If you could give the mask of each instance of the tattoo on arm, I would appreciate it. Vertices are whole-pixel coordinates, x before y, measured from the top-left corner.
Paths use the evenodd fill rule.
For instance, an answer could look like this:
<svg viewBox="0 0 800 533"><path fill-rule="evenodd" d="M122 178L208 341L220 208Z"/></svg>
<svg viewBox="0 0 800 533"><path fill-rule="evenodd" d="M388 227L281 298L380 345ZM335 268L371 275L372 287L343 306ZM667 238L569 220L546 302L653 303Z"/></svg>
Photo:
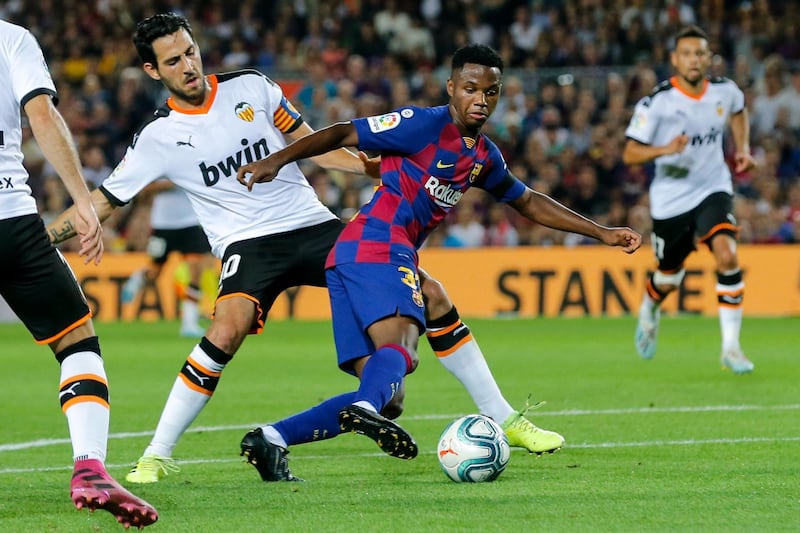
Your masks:
<svg viewBox="0 0 800 533"><path fill-rule="evenodd" d="M50 239L53 244L58 244L67 240L77 234L71 220L66 220L60 229L54 228L50 229Z"/></svg>

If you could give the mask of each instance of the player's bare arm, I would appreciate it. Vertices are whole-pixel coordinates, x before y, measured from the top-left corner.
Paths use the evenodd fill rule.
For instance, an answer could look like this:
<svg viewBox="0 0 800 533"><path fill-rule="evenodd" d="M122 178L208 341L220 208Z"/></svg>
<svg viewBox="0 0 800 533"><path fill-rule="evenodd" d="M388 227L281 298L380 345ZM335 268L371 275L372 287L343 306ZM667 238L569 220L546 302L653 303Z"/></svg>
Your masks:
<svg viewBox="0 0 800 533"><path fill-rule="evenodd" d="M623 162L627 165L632 165L643 164L664 155L668 155L683 152L689 140L688 135L682 134L672 139L671 143L661 146L652 146L641 143L632 139L628 139L624 148L623 155Z"/></svg>
<svg viewBox="0 0 800 533"><path fill-rule="evenodd" d="M362 162L364 167L364 174L376 180L381 181L380 169L381 157L380 155L371 158L363 152L359 151L358 155Z"/></svg>
<svg viewBox="0 0 800 533"><path fill-rule="evenodd" d="M548 196L528 188L523 195L509 204L521 214L530 220L551 228L563 231L581 234L593 238L610 246L621 246L626 253L632 253L638 249L641 244L641 235L629 228L610 228L599 224L571 210Z"/></svg>
<svg viewBox="0 0 800 533"><path fill-rule="evenodd" d="M239 167L237 174L237 180L251 191L254 184L272 181L284 165L301 159L314 157L336 149L351 146L358 146L358 136L354 126L351 122L340 122L322 129L298 139L283 149L273 153L261 160Z"/></svg>
<svg viewBox="0 0 800 533"><path fill-rule="evenodd" d="M98 265L103 255L102 227L89 197L89 192L82 174L80 161L69 131L64 119L56 109L50 96L43 94L33 98L25 104L25 112L28 117L32 132L45 157L52 164L74 202L73 228L76 234L80 236L79 256L84 257L84 264L93 261Z"/></svg>
<svg viewBox="0 0 800 533"><path fill-rule="evenodd" d="M357 174L366 174L379 179L379 157L374 161L370 159L362 151L357 154L346 148L340 148L311 158L312 161L321 167L330 170L335 170ZM297 129L285 135L291 140L295 141L316 131L307 124L303 122Z"/></svg>
<svg viewBox="0 0 800 533"><path fill-rule="evenodd" d="M74 205L62 213L47 226L46 230L52 244L59 244L73 237L78 234L77 227L80 214L75 205ZM109 217L116 207L112 204L100 190L96 189L90 193L90 198L92 209L101 224Z"/></svg>
<svg viewBox="0 0 800 533"><path fill-rule="evenodd" d="M730 125L735 145L736 145L736 152L734 158L734 169L736 173L743 172L756 166L756 162L750 152L749 135L749 125L748 110L745 108L738 113L731 115L730 120Z"/></svg>

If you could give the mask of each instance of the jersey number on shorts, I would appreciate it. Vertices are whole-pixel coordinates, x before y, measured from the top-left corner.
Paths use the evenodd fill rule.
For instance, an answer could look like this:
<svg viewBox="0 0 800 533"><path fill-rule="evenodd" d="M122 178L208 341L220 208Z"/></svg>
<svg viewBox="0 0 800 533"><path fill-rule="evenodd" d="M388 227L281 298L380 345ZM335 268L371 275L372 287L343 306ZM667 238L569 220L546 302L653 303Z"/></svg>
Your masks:
<svg viewBox="0 0 800 533"><path fill-rule="evenodd" d="M657 259L661 260L664 258L665 240L657 235L653 234L652 237L652 245Z"/></svg>
<svg viewBox="0 0 800 533"><path fill-rule="evenodd" d="M220 277L220 281L224 280L236 274L239 268L241 260L241 256L238 254L234 254L228 258L222 268Z"/></svg>

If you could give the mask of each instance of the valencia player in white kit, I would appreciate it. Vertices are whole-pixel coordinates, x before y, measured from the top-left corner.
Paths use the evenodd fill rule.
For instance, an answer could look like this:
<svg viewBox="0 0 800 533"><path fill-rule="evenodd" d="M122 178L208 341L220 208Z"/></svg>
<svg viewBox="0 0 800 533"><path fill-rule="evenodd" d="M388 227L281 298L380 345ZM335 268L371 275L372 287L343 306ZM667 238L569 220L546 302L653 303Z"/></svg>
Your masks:
<svg viewBox="0 0 800 533"><path fill-rule="evenodd" d="M208 240L193 210L189 199L181 189L174 186L169 180L161 179L151 184L147 189L152 195L152 202L150 206L150 218L151 234L148 240L146 250L151 262L147 266L133 273L122 287L121 296L122 303L130 303L139 291L147 285L154 283L160 275L167 260L172 253L179 253L185 262L188 270L188 282L180 296L180 335L186 337L202 337L205 331L200 324L200 309L199 304L202 297L200 282L204 269L214 263Z"/></svg>
<svg viewBox="0 0 800 533"><path fill-rule="evenodd" d="M715 257L717 276L716 288L722 337L721 348L721 364L737 374L750 373L755 366L744 354L740 345L744 283L736 249L737 223L733 215L733 191L732 180L723 149L723 135L729 123L735 145L735 172L743 172L755 164L750 152L748 115L742 91L730 79L706 77L712 56L706 34L697 26L689 26L677 33L671 59L676 75L661 84L648 96L638 102L626 133L628 139L623 154L624 163L631 165L655 161L655 175L650 186L650 210L653 221L653 241L658 267L648 281L640 310L635 339L636 349L643 358L650 359L655 355L661 304L670 292L678 288L685 274L684 261L699 243L708 247Z"/></svg>
<svg viewBox="0 0 800 533"><path fill-rule="evenodd" d="M0 20L0 146L0 255L0 294L28 329L37 343L49 346L60 366L60 386L58 398L68 423L74 463L70 494L76 508L103 509L111 513L125 526L144 527L156 521L159 516L153 507L118 484L107 472L105 466L110 413L108 384L99 343L85 298L71 270L62 256L50 243L28 183L28 175L23 165L21 110L26 115L35 138L45 156L55 169L74 201L73 231L80 236L80 253L86 260L99 262L103 252L101 227L84 180L74 143L65 122L55 107L57 94L41 49L32 34L25 28Z"/></svg>

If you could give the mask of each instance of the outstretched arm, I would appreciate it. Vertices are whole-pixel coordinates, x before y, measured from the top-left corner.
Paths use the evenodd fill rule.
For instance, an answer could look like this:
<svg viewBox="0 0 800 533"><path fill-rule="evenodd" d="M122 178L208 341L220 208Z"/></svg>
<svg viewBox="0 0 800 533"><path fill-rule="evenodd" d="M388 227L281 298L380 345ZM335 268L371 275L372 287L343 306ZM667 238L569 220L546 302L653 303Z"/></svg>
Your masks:
<svg viewBox="0 0 800 533"><path fill-rule="evenodd" d="M633 253L641 244L641 235L629 228L609 228L601 225L569 209L548 196L530 189L526 189L525 193L519 198L510 203L513 208L530 220L551 228L563 231L581 234L593 238L611 246L621 246L626 253Z"/></svg>
<svg viewBox="0 0 800 533"><path fill-rule="evenodd" d="M261 160L239 167L237 174L237 180L251 190L254 184L272 181L283 166L300 159L315 157L335 149L350 146L358 146L358 136L352 122L340 122L322 129L298 139L283 149L273 153Z"/></svg>
<svg viewBox="0 0 800 533"><path fill-rule="evenodd" d="M30 99L25 105L24 109L27 116L34 136L44 155L53 166L73 200L74 204L73 233L80 235L80 244L79 255L84 257L84 264L93 261L98 264L102 258L103 252L102 229L91 201L89 192L82 174L80 161L70 132L63 118L54 105L50 96L43 94Z"/></svg>
<svg viewBox="0 0 800 533"><path fill-rule="evenodd" d="M365 166L360 157L353 152L345 148L339 148L311 158L312 161L321 167L330 170L336 170L358 174L365 174ZM285 135L293 141L296 141L316 131L304 122L297 129Z"/></svg>

